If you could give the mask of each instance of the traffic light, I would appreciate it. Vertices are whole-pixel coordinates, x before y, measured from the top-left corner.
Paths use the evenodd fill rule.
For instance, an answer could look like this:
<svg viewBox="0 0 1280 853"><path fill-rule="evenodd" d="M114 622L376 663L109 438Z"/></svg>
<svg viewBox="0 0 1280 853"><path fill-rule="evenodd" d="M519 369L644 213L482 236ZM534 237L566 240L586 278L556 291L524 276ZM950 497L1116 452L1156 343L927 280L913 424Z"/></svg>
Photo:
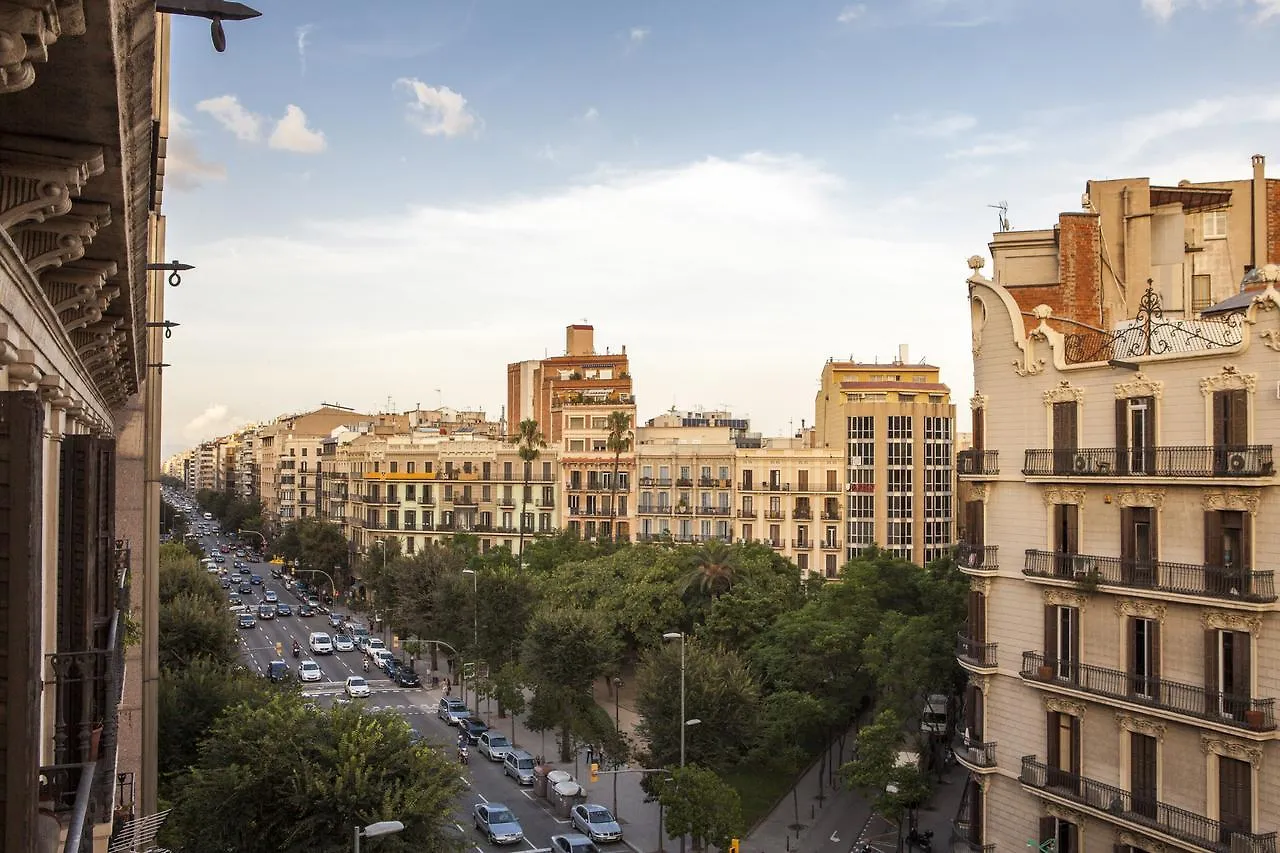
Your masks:
<svg viewBox="0 0 1280 853"><path fill-rule="evenodd" d="M283 651L283 646L282 642L275 642L275 649L276 655L282 657Z"/></svg>
<svg viewBox="0 0 1280 853"><path fill-rule="evenodd" d="M737 838L731 838L728 849L728 853L740 853L740 840Z"/></svg>
<svg viewBox="0 0 1280 853"><path fill-rule="evenodd" d="M593 784L599 781L599 762L594 762L590 764L590 780Z"/></svg>

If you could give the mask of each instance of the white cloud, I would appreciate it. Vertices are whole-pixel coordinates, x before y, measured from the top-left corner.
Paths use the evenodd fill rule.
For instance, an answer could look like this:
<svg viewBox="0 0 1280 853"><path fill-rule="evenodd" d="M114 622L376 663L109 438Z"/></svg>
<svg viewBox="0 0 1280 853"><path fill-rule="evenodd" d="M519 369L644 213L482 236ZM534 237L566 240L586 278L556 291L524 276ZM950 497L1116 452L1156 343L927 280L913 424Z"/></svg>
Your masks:
<svg viewBox="0 0 1280 853"><path fill-rule="evenodd" d="M651 32L651 28L644 26L637 26L630 29L628 37L631 44L637 46L643 43L649 36Z"/></svg>
<svg viewBox="0 0 1280 853"><path fill-rule="evenodd" d="M539 159L549 162L556 162L558 158L558 151L551 144L546 143L537 151L535 156Z"/></svg>
<svg viewBox="0 0 1280 853"><path fill-rule="evenodd" d="M584 113L581 119L585 122L594 122L599 116L599 112L596 107L590 106Z"/></svg>
<svg viewBox="0 0 1280 853"><path fill-rule="evenodd" d="M935 138L947 138L971 130L977 126L977 119L971 115L959 113L941 113L921 112L919 113L893 115L893 122L900 131L916 136Z"/></svg>
<svg viewBox="0 0 1280 853"><path fill-rule="evenodd" d="M303 153L318 153L324 151L327 146L326 138L322 132L308 128L307 117L301 108L289 103L284 116L277 122L268 142L270 148Z"/></svg>
<svg viewBox="0 0 1280 853"><path fill-rule="evenodd" d="M1266 21L1273 17L1280 16L1280 0L1255 0L1258 9L1257 16L1258 21Z"/></svg>
<svg viewBox="0 0 1280 853"><path fill-rule="evenodd" d="M181 429L183 437L194 444L205 440L225 435L241 427L248 422L247 418L232 414L226 404L218 403L209 406L186 422Z"/></svg>
<svg viewBox="0 0 1280 853"><path fill-rule="evenodd" d="M200 101L196 106L197 110L209 114L225 128L243 141L255 142L260 140L263 121L262 117L253 113L240 104L236 96L228 94Z"/></svg>
<svg viewBox="0 0 1280 853"><path fill-rule="evenodd" d="M451 137L467 133L475 128L478 120L475 114L468 109L466 98L446 86L433 87L415 78L399 78L395 85L408 89L414 97L407 105L409 118L425 135L434 136L441 135Z"/></svg>
<svg viewBox="0 0 1280 853"><path fill-rule="evenodd" d="M189 120L179 113L171 110L169 116L169 132L165 162L165 186L180 190L194 189L209 181L224 181L228 175L225 164L205 160L195 141L195 132Z"/></svg>
<svg viewBox="0 0 1280 853"><path fill-rule="evenodd" d="M296 30L296 39L297 49L300 61L301 73L305 76L307 67L307 58L306 54L308 46L308 38L315 28L314 24L305 24L300 26Z"/></svg>
<svg viewBox="0 0 1280 853"><path fill-rule="evenodd" d="M1204 10L1220 5L1223 0L1141 0L1141 6L1144 11L1161 22L1169 22L1177 12L1185 8L1194 7ZM1255 20L1260 23L1280 15L1280 0L1244 0L1256 8ZM1235 4L1240 6L1240 0Z"/></svg>
<svg viewBox="0 0 1280 853"><path fill-rule="evenodd" d="M1169 20L1174 14L1176 0L1142 0L1142 7L1146 12L1163 21Z"/></svg>
<svg viewBox="0 0 1280 853"><path fill-rule="evenodd" d="M836 19L838 23L845 24L851 23L860 19L865 15L867 8L865 4L861 3L856 3L845 7L841 10Z"/></svg>
<svg viewBox="0 0 1280 853"><path fill-rule="evenodd" d="M948 152L945 156L949 159L982 158L1004 156L1026 152L1031 147L1028 139L1022 137L991 134L992 135L981 135L970 145Z"/></svg>

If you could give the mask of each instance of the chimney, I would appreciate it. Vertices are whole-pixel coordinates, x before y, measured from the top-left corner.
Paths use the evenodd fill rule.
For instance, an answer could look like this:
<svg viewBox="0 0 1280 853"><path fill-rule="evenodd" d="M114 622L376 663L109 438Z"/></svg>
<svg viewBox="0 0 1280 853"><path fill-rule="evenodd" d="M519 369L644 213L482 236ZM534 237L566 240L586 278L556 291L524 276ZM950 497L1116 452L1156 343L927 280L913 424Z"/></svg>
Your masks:
<svg viewBox="0 0 1280 853"><path fill-rule="evenodd" d="M908 355L909 349L908 344L900 344L898 350L898 364L906 364L908 360Z"/></svg>
<svg viewBox="0 0 1280 853"><path fill-rule="evenodd" d="M1265 155L1255 154L1252 158L1253 175L1252 184L1252 261L1254 267L1259 269L1269 263L1267 240L1268 223L1267 190L1265 171Z"/></svg>
<svg viewBox="0 0 1280 853"><path fill-rule="evenodd" d="M574 324L567 327L566 334L566 356L587 356L594 355L593 326L585 324Z"/></svg>

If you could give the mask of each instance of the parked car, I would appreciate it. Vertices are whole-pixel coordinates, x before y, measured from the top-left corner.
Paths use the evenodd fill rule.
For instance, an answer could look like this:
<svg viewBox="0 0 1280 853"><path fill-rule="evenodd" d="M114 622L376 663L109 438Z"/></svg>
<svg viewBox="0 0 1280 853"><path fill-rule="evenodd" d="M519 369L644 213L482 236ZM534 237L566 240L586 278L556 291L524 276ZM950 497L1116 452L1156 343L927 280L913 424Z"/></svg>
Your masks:
<svg viewBox="0 0 1280 853"><path fill-rule="evenodd" d="M493 802L476 804L473 809L473 823L477 831L483 834L494 844L511 844L520 842L524 837L523 830L515 816L504 804Z"/></svg>
<svg viewBox="0 0 1280 853"><path fill-rule="evenodd" d="M570 811L570 819L575 828L595 842L606 843L620 841L622 837L622 828L610 811L602 805L589 803L575 805Z"/></svg>
<svg viewBox="0 0 1280 853"><path fill-rule="evenodd" d="M443 697L439 700L437 714L438 718L452 726L457 725L461 720L470 716L470 711L461 699L454 697Z"/></svg>
<svg viewBox="0 0 1280 853"><path fill-rule="evenodd" d="M370 661L380 669L385 669L386 663L394 658L391 652L385 649L380 649L370 652Z"/></svg>
<svg viewBox="0 0 1280 853"><path fill-rule="evenodd" d="M481 736L489 730L488 726L481 718L469 715L459 720L457 724L462 735L466 737L467 741L472 745L477 744Z"/></svg>
<svg viewBox="0 0 1280 853"><path fill-rule="evenodd" d="M386 644L381 638L373 637L369 637L362 648L366 654L371 655L377 651L386 651Z"/></svg>
<svg viewBox="0 0 1280 853"><path fill-rule="evenodd" d="M511 741L503 734L490 729L480 735L477 750L491 761L502 761L512 749Z"/></svg>
<svg viewBox="0 0 1280 853"><path fill-rule="evenodd" d="M525 750L513 749L508 751L503 760L504 774L513 778L521 785L532 785L534 781L534 776L533 772L536 764L532 755Z"/></svg>
<svg viewBox="0 0 1280 853"><path fill-rule="evenodd" d="M399 667L392 676L392 680L399 686L409 688L421 686L421 680L418 674L407 667Z"/></svg>
<svg viewBox="0 0 1280 853"><path fill-rule="evenodd" d="M321 668L315 660L309 659L299 662L298 673L298 677L301 682L318 682L323 680L323 674Z"/></svg>
<svg viewBox="0 0 1280 853"><path fill-rule="evenodd" d="M331 612L328 616L328 621L330 625L335 631L340 630L345 620L344 614L336 612Z"/></svg>
<svg viewBox="0 0 1280 853"><path fill-rule="evenodd" d="M347 677L344 690L348 696L352 698L366 698L370 696L371 692L370 687L366 679L361 676L354 675Z"/></svg>
<svg viewBox="0 0 1280 853"><path fill-rule="evenodd" d="M588 836L578 833L570 833L562 835L555 835L550 838L551 853L599 853L598 849Z"/></svg>

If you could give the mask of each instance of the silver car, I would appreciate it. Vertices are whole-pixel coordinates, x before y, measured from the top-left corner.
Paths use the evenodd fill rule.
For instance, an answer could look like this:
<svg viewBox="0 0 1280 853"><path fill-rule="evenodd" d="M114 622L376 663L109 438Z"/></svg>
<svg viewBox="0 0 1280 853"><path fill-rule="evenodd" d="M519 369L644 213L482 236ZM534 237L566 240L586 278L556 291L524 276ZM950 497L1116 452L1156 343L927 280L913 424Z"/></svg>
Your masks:
<svg viewBox="0 0 1280 853"><path fill-rule="evenodd" d="M571 821L575 828L595 842L605 843L620 841L622 837L622 828L610 811L602 805L589 803L575 805L570 812Z"/></svg>
<svg viewBox="0 0 1280 853"><path fill-rule="evenodd" d="M492 844L510 844L520 842L524 837L523 830L515 816L503 803L479 803L473 807L473 822L476 830L486 835Z"/></svg>

